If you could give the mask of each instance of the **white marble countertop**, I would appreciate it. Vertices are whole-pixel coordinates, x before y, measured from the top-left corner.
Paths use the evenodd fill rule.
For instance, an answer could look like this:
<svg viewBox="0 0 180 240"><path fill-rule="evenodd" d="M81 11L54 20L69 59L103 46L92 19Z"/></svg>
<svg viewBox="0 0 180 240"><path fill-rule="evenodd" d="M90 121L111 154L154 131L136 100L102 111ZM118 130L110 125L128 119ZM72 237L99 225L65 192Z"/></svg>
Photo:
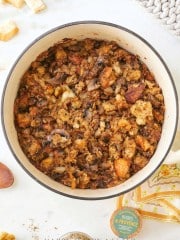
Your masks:
<svg viewBox="0 0 180 240"><path fill-rule="evenodd" d="M0 231L8 231L14 233L18 240L57 240L62 235L70 231L81 231L90 235L97 240L117 240L111 229L109 221L112 213L116 207L116 199L103 200L99 201L90 201L74 200L54 193L41 186L28 176L18 164L9 150L2 132L2 128L0 125L0 162L7 164L12 171L15 177L15 182L11 188L0 190ZM174 36L135 1L131 0L62 0L44 0L47 5L47 10L35 15L26 5L21 9L16 9L9 5L0 5L0 23L8 19L15 20L20 28L19 34L14 38L7 42L0 42L0 97L9 70L14 61L24 48L33 40L42 33L56 26L69 22L81 20L99 20L112 22L126 27L136 32L142 36L154 46L162 56L166 62L174 78L178 91L180 90L180 40ZM149 220L143 220L143 229L135 239L138 240L171 240L180 239L179 224L165 223Z"/></svg>

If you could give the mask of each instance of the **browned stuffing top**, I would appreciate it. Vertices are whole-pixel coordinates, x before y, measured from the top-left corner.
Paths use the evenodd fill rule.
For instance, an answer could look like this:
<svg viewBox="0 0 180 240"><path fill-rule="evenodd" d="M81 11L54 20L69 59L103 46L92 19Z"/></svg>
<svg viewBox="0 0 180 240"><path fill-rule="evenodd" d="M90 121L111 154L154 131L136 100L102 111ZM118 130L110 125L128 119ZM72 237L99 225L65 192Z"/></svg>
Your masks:
<svg viewBox="0 0 180 240"><path fill-rule="evenodd" d="M29 68L22 78L14 107L15 123L21 147L33 165L56 181L74 188L88 188L95 189L112 187L124 181L141 169L148 163L154 152L161 135L165 107L162 92L146 65L136 56L123 49L114 42L90 39L85 39L80 41L72 39L65 39L39 55Z"/></svg>

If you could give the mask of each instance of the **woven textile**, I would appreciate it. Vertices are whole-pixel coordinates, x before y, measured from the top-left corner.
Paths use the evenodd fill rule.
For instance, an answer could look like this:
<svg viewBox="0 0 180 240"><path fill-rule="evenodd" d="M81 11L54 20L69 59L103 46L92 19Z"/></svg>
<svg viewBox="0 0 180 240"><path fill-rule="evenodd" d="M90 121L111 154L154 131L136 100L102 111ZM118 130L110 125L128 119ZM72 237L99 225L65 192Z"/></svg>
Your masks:
<svg viewBox="0 0 180 240"><path fill-rule="evenodd" d="M141 3L147 10L153 14L158 18L175 34L179 37L180 37L180 0L135 0Z"/></svg>

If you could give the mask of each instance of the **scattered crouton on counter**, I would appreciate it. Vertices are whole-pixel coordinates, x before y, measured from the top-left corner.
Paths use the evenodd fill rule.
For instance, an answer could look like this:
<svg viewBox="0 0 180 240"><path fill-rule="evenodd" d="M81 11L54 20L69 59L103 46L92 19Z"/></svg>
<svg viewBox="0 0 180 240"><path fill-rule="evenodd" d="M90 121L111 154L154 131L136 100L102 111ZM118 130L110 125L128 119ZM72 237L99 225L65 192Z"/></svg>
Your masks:
<svg viewBox="0 0 180 240"><path fill-rule="evenodd" d="M0 0L0 4L3 4L8 3L17 8L20 8L26 3L31 10L35 13L37 13L45 9L46 7L45 3L41 0ZM15 22L9 20L9 21L6 22L0 25L0 41L7 41L14 37L17 33L18 33L19 29L16 24Z"/></svg>
<svg viewBox="0 0 180 240"><path fill-rule="evenodd" d="M9 21L6 22L1 25L0 26L0 40L3 41L7 41L14 37L18 32L19 30L15 22L9 20Z"/></svg>
<svg viewBox="0 0 180 240"><path fill-rule="evenodd" d="M41 0L25 0L26 4L30 7L28 8L31 8L34 13L37 13L45 9L46 7L45 3Z"/></svg>
<svg viewBox="0 0 180 240"><path fill-rule="evenodd" d="M17 8L21 8L23 5L24 4L24 0L4 0L4 2L7 2L11 4L15 7Z"/></svg>
<svg viewBox="0 0 180 240"><path fill-rule="evenodd" d="M37 13L45 9L46 7L45 3L41 0L0 0L0 2L1 4L8 3L12 5L17 8L20 8L26 3L30 9L33 9L31 10L35 13Z"/></svg>
<svg viewBox="0 0 180 240"><path fill-rule="evenodd" d="M5 233L7 232L4 232L0 233L0 240L16 240L15 236L13 234Z"/></svg>

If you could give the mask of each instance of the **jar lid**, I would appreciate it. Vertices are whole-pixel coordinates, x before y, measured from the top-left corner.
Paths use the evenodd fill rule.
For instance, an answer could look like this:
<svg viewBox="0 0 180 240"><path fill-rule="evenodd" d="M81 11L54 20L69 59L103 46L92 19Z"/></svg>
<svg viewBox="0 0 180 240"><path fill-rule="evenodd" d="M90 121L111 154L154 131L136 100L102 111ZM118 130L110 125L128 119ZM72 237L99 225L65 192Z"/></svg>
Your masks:
<svg viewBox="0 0 180 240"><path fill-rule="evenodd" d="M119 209L114 212L112 216L110 221L111 223L111 228L112 230L117 236L122 238L125 239L131 238L138 234L141 228L142 224L141 217L138 211L135 209L127 207L124 208L120 209Z"/></svg>
<svg viewBox="0 0 180 240"><path fill-rule="evenodd" d="M67 233L60 237L60 240L93 240L92 237L91 237L87 234L82 232L76 231L75 232L71 232Z"/></svg>

